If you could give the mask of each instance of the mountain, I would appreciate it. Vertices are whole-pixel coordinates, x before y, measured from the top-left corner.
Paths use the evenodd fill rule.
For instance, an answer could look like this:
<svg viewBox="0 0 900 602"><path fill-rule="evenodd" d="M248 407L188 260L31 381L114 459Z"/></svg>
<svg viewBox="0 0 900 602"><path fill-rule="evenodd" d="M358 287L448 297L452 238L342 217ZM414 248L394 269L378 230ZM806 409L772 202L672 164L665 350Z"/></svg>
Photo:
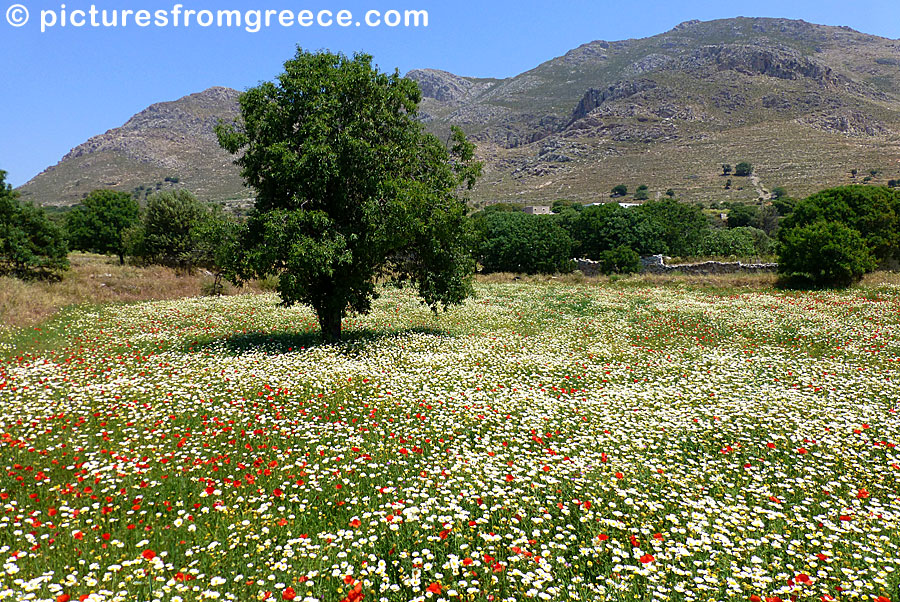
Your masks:
<svg viewBox="0 0 900 602"><path fill-rule="evenodd" d="M213 201L248 199L252 194L244 186L230 154L219 147L214 129L219 120L231 121L238 116L238 91L221 87L215 87L174 101L155 104L135 115L124 125L92 138L67 153L57 165L48 168L20 188L23 198L47 205L67 205L76 203L87 193L98 188L110 188L145 195L156 190L177 187L188 188L202 199Z"/></svg>
<svg viewBox="0 0 900 602"><path fill-rule="evenodd" d="M779 185L796 195L852 181L851 168L879 183L900 177L900 42L835 27L783 19L739 18L704 22L688 21L665 33L645 39L591 42L509 79L470 78L432 69L413 70L406 75L422 88L421 117L431 131L444 137L451 125L459 125L477 144L486 172L474 195L477 203L505 200L545 202L559 197L590 202L607 198L614 184L649 185L652 197L672 188L684 200L753 200ZM23 192L45 203L70 203L95 186L114 186L125 190L175 177L207 199L239 199L247 196L227 155L217 148L212 128L217 118L234 116L236 92L218 88L143 111L124 126L88 142L23 187ZM749 161L755 166L754 178L732 178L733 186L726 191L720 165Z"/></svg>

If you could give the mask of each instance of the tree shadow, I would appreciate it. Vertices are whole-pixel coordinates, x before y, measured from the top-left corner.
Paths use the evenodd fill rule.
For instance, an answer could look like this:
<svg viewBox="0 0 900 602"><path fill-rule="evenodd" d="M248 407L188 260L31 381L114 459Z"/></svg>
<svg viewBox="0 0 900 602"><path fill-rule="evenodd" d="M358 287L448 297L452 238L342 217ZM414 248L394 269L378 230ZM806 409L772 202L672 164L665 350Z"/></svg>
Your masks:
<svg viewBox="0 0 900 602"><path fill-rule="evenodd" d="M434 336L451 336L448 331L430 327L414 327L396 330L350 329L343 331L341 341L337 343L324 343L319 330L274 332L270 331L251 331L194 343L184 348L193 352L204 351L220 353L224 351L232 355L242 355L252 353L263 353L267 355L279 355L319 348L331 348L342 354L358 353L371 344L410 335L419 334Z"/></svg>

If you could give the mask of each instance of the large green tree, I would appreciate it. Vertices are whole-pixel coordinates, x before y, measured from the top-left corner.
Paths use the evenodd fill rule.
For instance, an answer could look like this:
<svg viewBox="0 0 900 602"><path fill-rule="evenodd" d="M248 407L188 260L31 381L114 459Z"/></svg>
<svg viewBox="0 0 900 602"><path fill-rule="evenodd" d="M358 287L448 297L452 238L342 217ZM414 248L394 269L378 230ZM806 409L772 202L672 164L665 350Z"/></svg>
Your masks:
<svg viewBox="0 0 900 602"><path fill-rule="evenodd" d="M29 203L22 203L18 198L18 193L5 183L6 172L0 169L0 274L9 274L20 277L43 277L50 276L68 268L68 251L62 230L50 220L42 209Z"/></svg>
<svg viewBox="0 0 900 602"><path fill-rule="evenodd" d="M266 82L245 92L239 99L240 119L234 124L221 124L217 131L221 146L240 157L236 161L247 184L255 190L257 198L240 243L244 253L234 277L238 280L278 273L278 290L284 304L303 303L314 307L326 342L340 339L342 319L349 312L367 313L376 294L376 278L387 275L414 281L423 300L435 308L461 302L470 292L473 267L465 204L457 195L463 185L472 188L481 166L473 161L473 148L459 130L454 130L447 146L424 130L416 118L421 94L415 82L377 70L370 56L304 52L299 47L294 58L286 62L277 82Z"/></svg>
<svg viewBox="0 0 900 602"><path fill-rule="evenodd" d="M124 265L125 247L123 233L137 223L140 217L140 207L130 194L108 190L94 190L67 215L66 229L70 247L73 249L117 256Z"/></svg>

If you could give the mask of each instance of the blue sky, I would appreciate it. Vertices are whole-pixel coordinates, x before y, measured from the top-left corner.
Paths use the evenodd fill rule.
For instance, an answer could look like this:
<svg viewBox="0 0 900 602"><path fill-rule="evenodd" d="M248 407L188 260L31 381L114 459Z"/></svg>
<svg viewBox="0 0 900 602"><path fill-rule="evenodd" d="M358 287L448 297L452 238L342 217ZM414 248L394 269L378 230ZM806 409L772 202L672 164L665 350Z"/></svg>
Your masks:
<svg viewBox="0 0 900 602"><path fill-rule="evenodd" d="M602 0L567 2L493 0L446 2L427 0L333 0L306 2L291 0L259 0L253 3L236 0L199 0L92 2L98 9L169 10L180 1L186 9L207 10L237 9L350 10L357 19L369 10L422 9L429 11L429 27L416 29L351 27L269 28L253 34L240 29L130 27L117 29L54 27L40 33L40 11L90 9L91 0L40 2L36 0L0 0L0 168L9 172L8 181L17 187L90 137L123 124L133 114L155 102L171 100L218 84L243 90L277 75L298 44L309 49L326 48L350 53L360 49L372 54L381 69L406 71L420 67L439 68L462 75L508 78L581 44L597 39L616 40L659 34L686 20L752 16L796 18L829 25L846 25L863 32L895 39L900 38L900 5L894 0L860 0L853 2L826 0L758 0L751 2L636 0L631 2ZM23 4L31 14L29 23L14 29L3 16L12 4Z"/></svg>

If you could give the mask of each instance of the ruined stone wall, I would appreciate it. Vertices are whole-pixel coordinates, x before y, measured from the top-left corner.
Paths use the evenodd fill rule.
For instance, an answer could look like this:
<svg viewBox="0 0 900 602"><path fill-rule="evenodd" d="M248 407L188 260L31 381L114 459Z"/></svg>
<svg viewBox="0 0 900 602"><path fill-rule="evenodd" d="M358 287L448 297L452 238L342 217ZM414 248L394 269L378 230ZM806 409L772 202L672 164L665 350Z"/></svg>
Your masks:
<svg viewBox="0 0 900 602"><path fill-rule="evenodd" d="M739 262L721 262L711 261L693 264L673 265L666 265L666 257L659 255L641 258L643 273L670 273L677 272L687 274L712 275L719 274L758 272L775 272L778 265L774 263L746 264ZM585 276L592 277L601 275L600 263L587 259L576 259L577 269L582 272Z"/></svg>

